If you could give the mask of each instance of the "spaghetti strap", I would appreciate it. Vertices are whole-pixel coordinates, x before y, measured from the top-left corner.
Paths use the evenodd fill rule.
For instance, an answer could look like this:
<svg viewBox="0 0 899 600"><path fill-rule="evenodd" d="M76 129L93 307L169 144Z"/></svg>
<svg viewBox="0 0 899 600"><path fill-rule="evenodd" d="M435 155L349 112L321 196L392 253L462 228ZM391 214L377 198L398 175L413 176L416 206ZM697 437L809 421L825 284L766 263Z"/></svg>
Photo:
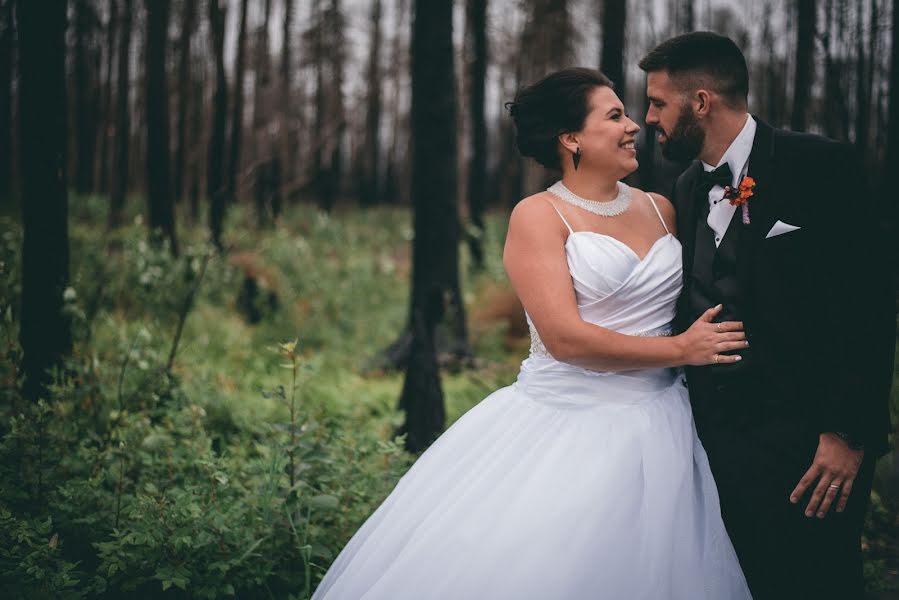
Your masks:
<svg viewBox="0 0 899 600"><path fill-rule="evenodd" d="M648 192L644 192L648 196L650 201L666 231L666 233L671 234L668 227L659 210L655 201L652 197Z"/></svg>
<svg viewBox="0 0 899 600"><path fill-rule="evenodd" d="M548 203L552 206L568 229L571 234L575 233L574 232L574 231L567 221L555 205L554 203L547 200Z"/></svg>

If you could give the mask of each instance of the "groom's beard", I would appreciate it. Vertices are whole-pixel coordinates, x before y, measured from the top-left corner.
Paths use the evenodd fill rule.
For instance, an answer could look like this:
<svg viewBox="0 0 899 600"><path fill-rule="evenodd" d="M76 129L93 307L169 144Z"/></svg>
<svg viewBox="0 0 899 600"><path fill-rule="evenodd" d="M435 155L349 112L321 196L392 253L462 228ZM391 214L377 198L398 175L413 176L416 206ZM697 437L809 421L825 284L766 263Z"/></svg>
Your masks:
<svg viewBox="0 0 899 600"><path fill-rule="evenodd" d="M695 159L699 154L704 144L705 138L705 133L689 106L683 106L673 130L670 133L662 130L663 135L668 139L661 145L662 154L666 159L674 161L687 161Z"/></svg>

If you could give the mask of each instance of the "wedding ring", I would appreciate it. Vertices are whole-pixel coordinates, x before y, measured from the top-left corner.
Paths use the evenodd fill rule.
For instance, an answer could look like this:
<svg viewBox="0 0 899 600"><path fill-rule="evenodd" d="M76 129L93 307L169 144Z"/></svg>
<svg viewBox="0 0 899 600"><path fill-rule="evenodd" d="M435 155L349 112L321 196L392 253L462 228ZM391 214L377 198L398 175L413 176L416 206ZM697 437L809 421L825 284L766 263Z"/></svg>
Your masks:
<svg viewBox="0 0 899 600"><path fill-rule="evenodd" d="M840 489L841 486L839 484L835 484L833 483L828 486L832 489Z"/></svg>
<svg viewBox="0 0 899 600"><path fill-rule="evenodd" d="M714 357L715 363L718 364L719 364L719 360L720 356L719 354L715 354Z"/></svg>
<svg viewBox="0 0 899 600"><path fill-rule="evenodd" d="M721 323L718 323L717 326L717 331L721 332L722 331L721 327Z"/></svg>

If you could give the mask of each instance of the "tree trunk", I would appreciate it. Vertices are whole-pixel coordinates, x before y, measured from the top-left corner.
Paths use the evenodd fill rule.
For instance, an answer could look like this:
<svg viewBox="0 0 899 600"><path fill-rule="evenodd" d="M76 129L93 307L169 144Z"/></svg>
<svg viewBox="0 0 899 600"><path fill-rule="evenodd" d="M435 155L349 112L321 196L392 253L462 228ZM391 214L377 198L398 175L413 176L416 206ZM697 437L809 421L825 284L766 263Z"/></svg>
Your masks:
<svg viewBox="0 0 899 600"><path fill-rule="evenodd" d="M112 138L114 126L114 111L112 107L112 94L115 63L117 26L119 21L117 0L109 0L109 15L106 30L107 38L106 61L106 77L104 82L102 124L100 134L100 150L97 188L99 192L106 194L109 190L109 149Z"/></svg>
<svg viewBox="0 0 899 600"><path fill-rule="evenodd" d="M695 30L695 11L694 6L695 0L681 0L679 7L679 12L678 19L680 28L682 33L690 32Z"/></svg>
<svg viewBox="0 0 899 600"><path fill-rule="evenodd" d="M95 16L93 8L88 0L75 0L75 37L74 56L75 113L77 120L76 124L75 189L80 194L86 194L93 191L93 175L97 122L97 108L93 98L94 84L94 71L90 62L90 55L92 51L93 27Z"/></svg>
<svg viewBox="0 0 899 600"><path fill-rule="evenodd" d="M363 183L361 191L361 201L363 205L370 206L380 202L382 189L380 183L380 150L381 92L381 74L380 63L382 39L381 30L381 0L373 0L370 18L371 35L369 49L369 59L367 73L366 119L364 148L363 153Z"/></svg>
<svg viewBox="0 0 899 600"><path fill-rule="evenodd" d="M173 170L173 192L176 203L180 201L184 194L184 175L186 167L187 127L187 117L191 99L191 37L194 33L196 17L196 0L183 0L183 7L181 29L179 40L178 92L176 136L176 146Z"/></svg>
<svg viewBox="0 0 899 600"><path fill-rule="evenodd" d="M889 83L889 97L887 115L887 143L881 183L881 196L886 198L890 188L890 180L893 175L892 171L899 163L899 2L893 0L892 11L891 46L891 57ZM897 203L893 202L893 226L899 226L899 219L897 219Z"/></svg>
<svg viewBox="0 0 899 600"><path fill-rule="evenodd" d="M116 228L122 224L129 174L130 124L129 101L130 77L130 53L133 0L122 0L121 21L119 32L117 67L117 83L113 177L110 202L109 224L110 228Z"/></svg>
<svg viewBox="0 0 899 600"><path fill-rule="evenodd" d="M612 80L619 95L625 101L626 84L624 66L624 49L626 26L626 0L604 0L602 15L602 44L600 70Z"/></svg>
<svg viewBox="0 0 899 600"><path fill-rule="evenodd" d="M804 131L807 126L807 119L814 68L814 42L816 27L816 5L815 0L798 0L798 25L794 93L791 122L791 128L795 131Z"/></svg>
<svg viewBox="0 0 899 600"><path fill-rule="evenodd" d="M392 97L389 103L390 136L385 169L383 198L387 203L402 204L407 197L408 185L404 176L407 171L403 166L407 158L401 155L402 140L407 139L408 120L407 113L402 106L402 90L406 88L404 79L408 72L405 61L409 58L408 47L404 44L405 40L402 32L410 30L404 27L408 12L408 0L397 0L394 9L395 27L391 45L389 78L392 83Z"/></svg>
<svg viewBox="0 0 899 600"><path fill-rule="evenodd" d="M470 227L466 237L474 268L479 270L484 268L484 259L483 244L485 232L484 213L486 209L487 177L487 128L485 114L485 101L486 73L488 61L488 49L486 33L487 0L468 0L467 7L468 27L471 37L472 56L469 63L470 91L470 100L471 156L469 164L467 189Z"/></svg>
<svg viewBox="0 0 899 600"><path fill-rule="evenodd" d="M27 398L36 399L48 393L49 370L60 364L62 358L70 352L72 344L70 320L63 312L63 296L69 280L69 249L67 223L66 137L66 80L65 55L66 0L46 0L42 2L25 1L17 5L17 24L19 44L19 78L23 198L22 207L23 229L22 284L20 339L23 351L24 393Z"/></svg>
<svg viewBox="0 0 899 600"><path fill-rule="evenodd" d="M445 410L438 363L435 336L436 325L441 318L443 298L439 290L435 290L428 299L428 305L415 310L411 325L411 344L406 367L406 374L399 404L401 409L405 414L405 420L398 433L405 436L405 446L408 451L416 453L424 451L440 434L445 426Z"/></svg>
<svg viewBox="0 0 899 600"><path fill-rule="evenodd" d="M327 121L327 105L325 75L325 65L324 16L323 0L315 0L312 8L314 24L312 34L312 52L311 61L314 65L316 79L314 103L315 107L315 118L313 130L312 167L315 193L320 206L324 202L326 179L324 174L325 132Z"/></svg>
<svg viewBox="0 0 899 600"><path fill-rule="evenodd" d="M208 143L203 137L203 127L205 106L204 93L206 86L205 71L202 67L202 60L195 59L191 69L190 118L189 146L192 150L187 151L187 169L189 178L188 193L190 220L195 224L200 222L200 195L204 172L204 165L208 152Z"/></svg>
<svg viewBox="0 0 899 600"><path fill-rule="evenodd" d="M240 162L243 126L244 84L244 73L247 19L247 12L248 0L241 0L241 8L236 61L235 62L235 76L233 98L232 126L229 147L228 181L227 185L229 201L233 201L237 195L237 181L240 168Z"/></svg>
<svg viewBox="0 0 899 600"><path fill-rule="evenodd" d="M213 100L213 116L212 129L208 151L207 182L207 194L210 200L209 219L210 232L213 243L219 251L223 251L222 235L226 198L224 175L224 160L227 111L227 87L224 63L225 8L221 7L218 0L209 0L208 8L211 32L212 50L215 62L216 79Z"/></svg>
<svg viewBox="0 0 899 600"><path fill-rule="evenodd" d="M263 101L264 93L270 84L271 77L270 72L269 42L268 31L272 0L265 0L263 12L263 19L256 32L254 70L255 82L253 116L254 129L259 130L264 126L264 110Z"/></svg>
<svg viewBox="0 0 899 600"><path fill-rule="evenodd" d="M294 14L294 0L284 0L285 12L282 25L282 49L280 69L280 87L279 116L280 124L279 133L281 173L285 182L293 181L294 175L294 159L291 138L292 119L291 110L292 103L291 92L291 81L292 65L291 42L293 38L291 31ZM290 202L290 197L284 199Z"/></svg>
<svg viewBox="0 0 899 600"><path fill-rule="evenodd" d="M268 116L263 101L270 96L269 90L271 82L268 29L271 10L271 0L265 0L263 9L262 22L258 25L255 36L254 67L253 129L254 157L254 194L256 202L257 222L260 228L270 222L276 215L274 197L280 197L280 189L276 190L271 187L275 179L272 175L275 169L275 155L266 127Z"/></svg>
<svg viewBox="0 0 899 600"><path fill-rule="evenodd" d="M413 198L414 228L411 306L409 324L412 333L411 350L427 344L427 333L440 316L444 298L448 298L456 319L461 319L464 332L464 313L459 283L458 260L459 222L456 203L456 117L452 30L452 0L416 0L412 38L412 94ZM439 376L435 369L424 382L414 368L416 356L412 353L405 378L416 383L414 390L403 396L411 400L405 404L407 439L429 441L439 434L443 426L426 416L442 412L442 398L434 391L439 388ZM416 326L416 320L424 320L423 326ZM467 339L459 339L460 343L467 345Z"/></svg>
<svg viewBox="0 0 899 600"><path fill-rule="evenodd" d="M147 143L147 196L151 237L168 239L173 254L177 255L178 249L175 231L174 210L170 187L169 172L169 127L168 104L169 100L166 71L166 58L167 32L169 16L169 0L146 0L147 18L147 50L146 55L147 95L146 119Z"/></svg>
<svg viewBox="0 0 899 600"><path fill-rule="evenodd" d="M856 75L856 110L855 133L855 146L862 164L867 167L871 108L870 104L872 85L873 71L868 65L873 65L875 58L873 53L866 55L866 46L864 42L864 12L860 4L857 10L856 34L857 40L856 52L857 56ZM876 24L876 3L872 0L871 5L871 19L869 33L871 42L868 47L873 47L873 41L876 36L876 32L874 28Z"/></svg>
<svg viewBox="0 0 899 600"><path fill-rule="evenodd" d="M11 201L12 193L12 166L13 144L12 119L12 61L14 26L13 21L14 9L14 0L1 0L0 5L0 206L5 205Z"/></svg>
<svg viewBox="0 0 899 600"><path fill-rule="evenodd" d="M328 92L329 120L329 128L334 131L329 137L330 154L326 171L325 190L320 207L328 213L332 210L338 198L343 177L343 143L346 132L346 119L342 89L344 77L344 49L345 44L339 0L331 0L327 14L326 28L327 38L327 51L330 67L330 84Z"/></svg>

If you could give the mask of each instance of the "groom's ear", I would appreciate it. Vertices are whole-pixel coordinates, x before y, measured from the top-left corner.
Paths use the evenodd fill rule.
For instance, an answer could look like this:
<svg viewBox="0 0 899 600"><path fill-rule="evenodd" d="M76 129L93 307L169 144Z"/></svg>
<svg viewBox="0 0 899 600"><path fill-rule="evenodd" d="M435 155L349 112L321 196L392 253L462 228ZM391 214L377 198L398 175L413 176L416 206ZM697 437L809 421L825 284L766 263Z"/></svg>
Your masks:
<svg viewBox="0 0 899 600"><path fill-rule="evenodd" d="M710 111L711 103L711 95L706 89L699 89L694 93L693 102L694 111L697 117L706 117Z"/></svg>

